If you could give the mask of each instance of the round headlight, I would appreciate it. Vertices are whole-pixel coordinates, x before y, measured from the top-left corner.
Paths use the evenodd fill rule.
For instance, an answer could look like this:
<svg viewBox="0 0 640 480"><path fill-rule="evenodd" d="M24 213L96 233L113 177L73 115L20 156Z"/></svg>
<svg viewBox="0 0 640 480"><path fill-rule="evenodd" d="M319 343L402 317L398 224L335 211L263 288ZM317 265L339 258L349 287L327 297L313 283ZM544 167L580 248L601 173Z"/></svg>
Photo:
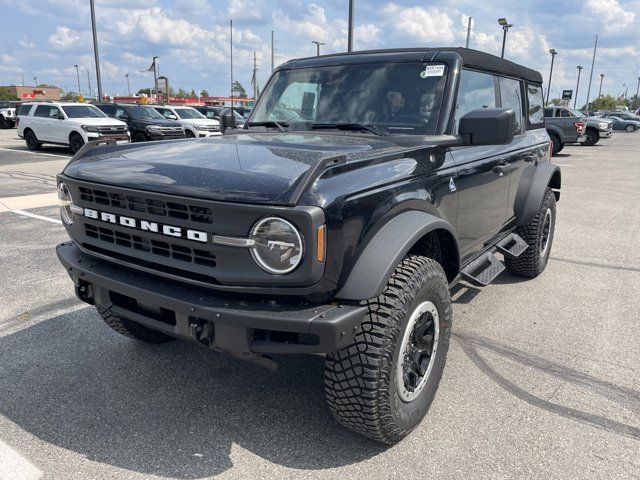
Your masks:
<svg viewBox="0 0 640 480"><path fill-rule="evenodd" d="M268 217L257 222L252 229L251 236L255 243L251 248L252 257L263 270L273 274L285 274L291 272L300 264L303 254L303 242L300 233L291 223L283 219L275 217Z"/></svg>
<svg viewBox="0 0 640 480"><path fill-rule="evenodd" d="M58 201L60 208L60 214L63 221L66 225L71 225L74 221L74 214L71 208L72 206L72 198L69 189L65 183L61 182L58 186L57 195L58 193Z"/></svg>

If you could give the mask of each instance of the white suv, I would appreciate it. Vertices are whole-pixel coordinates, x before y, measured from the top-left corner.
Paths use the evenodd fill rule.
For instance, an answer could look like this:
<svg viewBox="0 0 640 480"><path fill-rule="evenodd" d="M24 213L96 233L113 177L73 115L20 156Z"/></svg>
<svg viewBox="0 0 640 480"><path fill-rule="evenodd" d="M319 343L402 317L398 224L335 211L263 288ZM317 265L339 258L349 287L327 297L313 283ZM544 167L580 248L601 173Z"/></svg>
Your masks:
<svg viewBox="0 0 640 480"><path fill-rule="evenodd" d="M68 145L74 154L87 142L101 139L112 139L119 143L128 143L130 139L129 131L126 123L108 117L101 111L93 105L82 103L42 102L34 102L28 105L23 105L19 113L18 136L25 139L27 146L30 150L39 150L43 143Z"/></svg>
<svg viewBox="0 0 640 480"><path fill-rule="evenodd" d="M166 105L153 107L167 119L174 120L181 124L185 131L187 138L195 138L221 135L220 125L218 120L209 119L192 107L182 106L171 106Z"/></svg>

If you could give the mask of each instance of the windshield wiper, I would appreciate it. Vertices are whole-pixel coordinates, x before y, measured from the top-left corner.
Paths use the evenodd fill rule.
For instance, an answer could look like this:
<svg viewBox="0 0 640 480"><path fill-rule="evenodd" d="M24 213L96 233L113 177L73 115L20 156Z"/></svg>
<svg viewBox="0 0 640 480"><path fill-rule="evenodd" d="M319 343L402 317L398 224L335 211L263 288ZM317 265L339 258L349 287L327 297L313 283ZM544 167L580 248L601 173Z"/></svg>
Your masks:
<svg viewBox="0 0 640 480"><path fill-rule="evenodd" d="M313 129L334 129L343 130L364 131L375 134L380 136L385 134L372 125L368 125L356 123L313 123L309 126Z"/></svg>
<svg viewBox="0 0 640 480"><path fill-rule="evenodd" d="M261 122L253 122L247 123L248 128L249 127L256 126L261 126L274 128L274 127L283 132L287 131L285 127L288 127L288 123L282 123L274 121L263 121Z"/></svg>

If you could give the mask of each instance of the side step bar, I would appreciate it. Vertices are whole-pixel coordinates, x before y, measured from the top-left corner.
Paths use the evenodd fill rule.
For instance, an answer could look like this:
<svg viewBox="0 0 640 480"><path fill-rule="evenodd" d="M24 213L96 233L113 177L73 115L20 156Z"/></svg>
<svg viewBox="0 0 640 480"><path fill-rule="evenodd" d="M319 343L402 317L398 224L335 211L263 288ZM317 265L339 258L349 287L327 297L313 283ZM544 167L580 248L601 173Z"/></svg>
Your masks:
<svg viewBox="0 0 640 480"><path fill-rule="evenodd" d="M492 248L483 254L464 268L461 272L462 278L474 286L482 287L487 285L497 278L505 269L504 263L495 256L495 253L499 252L506 258L518 258L529 246L520 236L515 233L511 233L499 242Z"/></svg>

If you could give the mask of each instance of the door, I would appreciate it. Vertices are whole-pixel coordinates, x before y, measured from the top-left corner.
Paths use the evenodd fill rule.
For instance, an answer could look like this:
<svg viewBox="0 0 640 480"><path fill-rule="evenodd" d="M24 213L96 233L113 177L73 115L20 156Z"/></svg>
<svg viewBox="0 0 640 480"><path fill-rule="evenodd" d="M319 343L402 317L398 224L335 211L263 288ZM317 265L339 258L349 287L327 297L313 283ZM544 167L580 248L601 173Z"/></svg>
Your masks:
<svg viewBox="0 0 640 480"><path fill-rule="evenodd" d="M458 170L459 177L457 183L450 182L450 188L458 191L459 203L457 229L461 255L463 259L474 255L483 249L487 241L502 229L506 220L506 206L509 194L508 161L504 146L483 146L481 147L463 147L455 149L451 152ZM459 119L465 114L478 108L497 108L497 79L490 74L468 70L462 70L456 106L455 123L456 130Z"/></svg>
<svg viewBox="0 0 640 480"><path fill-rule="evenodd" d="M33 129L36 136L40 141L53 142L59 142L58 124L63 120L58 120L58 116L62 113L55 105L38 105L33 115Z"/></svg>

